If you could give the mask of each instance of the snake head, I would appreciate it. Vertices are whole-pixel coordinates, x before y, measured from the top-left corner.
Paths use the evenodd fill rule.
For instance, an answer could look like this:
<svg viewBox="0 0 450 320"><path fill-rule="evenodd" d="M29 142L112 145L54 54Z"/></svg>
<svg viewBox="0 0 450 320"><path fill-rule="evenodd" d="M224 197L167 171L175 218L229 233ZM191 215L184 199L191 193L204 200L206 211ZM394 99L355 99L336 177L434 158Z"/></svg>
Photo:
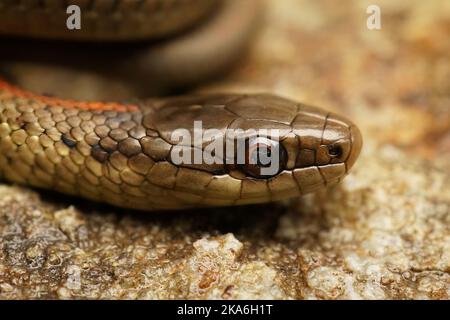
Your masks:
<svg viewBox="0 0 450 320"><path fill-rule="evenodd" d="M344 118L318 108L301 104L277 96L261 94L263 95L226 95L177 99L167 102L151 115L152 125L161 136L172 145L169 160L178 170L175 188L178 192L185 193L185 198L196 202L194 206L205 205L229 205L258 203L272 201L302 195L339 182L353 165L360 152L362 144L361 134L355 125ZM205 155L205 151L211 151L213 136L219 137L220 142L212 154L215 161L210 160L192 163L196 153ZM179 139L184 134L189 134L189 139ZM180 156L191 161L180 162ZM203 134L195 133L196 126ZM205 133L212 132L205 140Z"/></svg>

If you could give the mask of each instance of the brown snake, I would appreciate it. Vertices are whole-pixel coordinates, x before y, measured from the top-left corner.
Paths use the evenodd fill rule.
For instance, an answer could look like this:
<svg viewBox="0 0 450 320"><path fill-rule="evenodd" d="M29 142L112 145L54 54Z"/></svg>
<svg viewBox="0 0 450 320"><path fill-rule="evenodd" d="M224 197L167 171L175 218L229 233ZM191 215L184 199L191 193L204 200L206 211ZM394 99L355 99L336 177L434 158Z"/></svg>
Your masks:
<svg viewBox="0 0 450 320"><path fill-rule="evenodd" d="M123 207L147 210L178 209L192 207L237 205L267 202L293 197L335 184L345 176L358 157L362 143L360 132L354 124L339 116L320 109L268 94L252 95L204 95L138 100L127 103L87 102L60 99L31 93L1 80L0 85L0 177L12 182L49 189ZM75 34L51 25L66 17L61 7L55 8L57 0L37 1L20 1L25 8L19 9L29 13L26 25L13 19L18 10L11 1L5 1L0 9L0 33L38 37L45 36L53 38L69 37L109 40L116 34L120 41L132 35L137 39L166 36L189 26L208 15L216 5L215 1L203 0L160 1L156 0L73 0L88 12L85 31ZM269 176L259 174L262 165L248 161L257 153L272 146L261 143L249 145L244 164L176 164L173 159L173 148L179 141L172 138L175 129L184 128L193 135L193 121L202 121L203 128L216 128L226 136L226 129L278 129L278 135L269 137L277 146L279 171ZM188 152L194 152L195 146L189 145ZM48 18L48 11L55 13L52 19ZM200 143L200 149L205 150L206 144Z"/></svg>

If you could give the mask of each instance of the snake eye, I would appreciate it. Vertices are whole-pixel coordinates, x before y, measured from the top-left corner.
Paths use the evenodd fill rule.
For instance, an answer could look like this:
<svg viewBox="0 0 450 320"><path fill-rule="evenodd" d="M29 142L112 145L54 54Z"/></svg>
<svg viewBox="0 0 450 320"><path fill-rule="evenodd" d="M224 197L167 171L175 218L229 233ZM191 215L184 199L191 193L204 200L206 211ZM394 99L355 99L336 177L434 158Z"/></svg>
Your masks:
<svg viewBox="0 0 450 320"><path fill-rule="evenodd" d="M277 174L284 169L287 161L287 155L285 149L280 143L267 138L260 137L249 139L246 144L245 157L245 163L242 167L242 169L246 174L255 178L265 178L277 175Z"/></svg>
<svg viewBox="0 0 450 320"><path fill-rule="evenodd" d="M342 148L340 145L336 144L330 144L332 145L328 145L328 155L329 153L330 157L337 158L341 157L343 152Z"/></svg>

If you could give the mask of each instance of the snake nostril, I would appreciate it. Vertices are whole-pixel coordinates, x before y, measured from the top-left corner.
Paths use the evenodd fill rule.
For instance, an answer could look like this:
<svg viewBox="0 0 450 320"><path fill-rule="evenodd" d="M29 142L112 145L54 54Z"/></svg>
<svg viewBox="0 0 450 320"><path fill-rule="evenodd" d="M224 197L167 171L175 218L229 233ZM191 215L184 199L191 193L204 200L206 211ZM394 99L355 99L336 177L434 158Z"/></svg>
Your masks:
<svg viewBox="0 0 450 320"><path fill-rule="evenodd" d="M328 155L329 153L330 157L337 158L341 157L343 153L342 147L340 145L336 144L330 144L332 145L328 145Z"/></svg>

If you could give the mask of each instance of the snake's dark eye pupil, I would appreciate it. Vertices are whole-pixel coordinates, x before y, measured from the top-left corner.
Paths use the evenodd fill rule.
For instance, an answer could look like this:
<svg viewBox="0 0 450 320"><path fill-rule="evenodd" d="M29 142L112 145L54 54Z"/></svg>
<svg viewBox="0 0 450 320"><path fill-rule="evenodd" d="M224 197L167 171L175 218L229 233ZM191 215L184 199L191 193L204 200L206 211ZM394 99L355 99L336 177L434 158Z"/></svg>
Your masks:
<svg viewBox="0 0 450 320"><path fill-rule="evenodd" d="M340 146L336 144L330 144L332 145L328 145L328 152L331 157L338 157L342 156L342 150L341 146Z"/></svg>

